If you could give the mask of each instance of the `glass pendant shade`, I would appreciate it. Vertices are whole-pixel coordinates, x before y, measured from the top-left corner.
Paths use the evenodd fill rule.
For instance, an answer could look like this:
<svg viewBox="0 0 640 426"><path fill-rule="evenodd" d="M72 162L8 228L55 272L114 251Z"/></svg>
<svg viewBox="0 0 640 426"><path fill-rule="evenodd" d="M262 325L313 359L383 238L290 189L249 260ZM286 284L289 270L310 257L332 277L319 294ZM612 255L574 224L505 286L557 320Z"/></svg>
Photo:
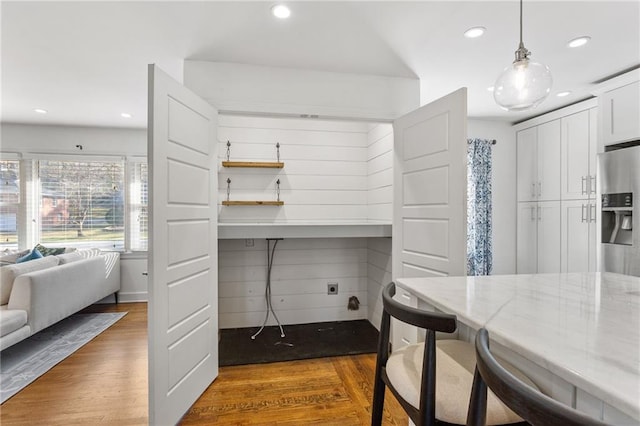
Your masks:
<svg viewBox="0 0 640 426"><path fill-rule="evenodd" d="M515 61L502 72L496 81L494 87L494 98L497 104L503 108L510 111L520 111L535 107L539 104L549 95L552 85L552 77L549 68L545 65L531 61L527 58Z"/></svg>

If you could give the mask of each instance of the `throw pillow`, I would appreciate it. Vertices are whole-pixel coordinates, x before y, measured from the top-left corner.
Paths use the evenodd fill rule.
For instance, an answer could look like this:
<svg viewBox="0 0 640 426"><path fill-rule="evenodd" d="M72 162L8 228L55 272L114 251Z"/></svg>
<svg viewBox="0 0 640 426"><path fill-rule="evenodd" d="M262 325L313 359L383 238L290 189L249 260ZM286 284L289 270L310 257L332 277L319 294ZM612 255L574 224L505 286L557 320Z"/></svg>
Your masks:
<svg viewBox="0 0 640 426"><path fill-rule="evenodd" d="M61 254L65 252L65 248L48 248L39 244L38 244L34 247L44 256L57 255Z"/></svg>
<svg viewBox="0 0 640 426"><path fill-rule="evenodd" d="M31 252L26 255L21 257L16 260L16 263L20 263L25 262L31 260L42 258L43 256L35 247Z"/></svg>

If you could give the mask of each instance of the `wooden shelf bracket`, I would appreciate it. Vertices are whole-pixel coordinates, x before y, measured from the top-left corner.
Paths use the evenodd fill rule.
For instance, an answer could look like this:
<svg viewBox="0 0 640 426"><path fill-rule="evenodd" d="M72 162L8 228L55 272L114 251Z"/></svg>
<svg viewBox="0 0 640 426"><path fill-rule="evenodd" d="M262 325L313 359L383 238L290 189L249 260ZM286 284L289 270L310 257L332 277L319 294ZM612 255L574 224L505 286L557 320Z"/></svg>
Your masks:
<svg viewBox="0 0 640 426"><path fill-rule="evenodd" d="M230 200L231 183L231 179L227 177L227 199L222 201L222 205L227 206L254 206L258 205L271 206L280 206L284 205L284 202L280 200L280 179L278 179L276 183L276 187L277 201L261 201L257 200L239 201L234 201Z"/></svg>

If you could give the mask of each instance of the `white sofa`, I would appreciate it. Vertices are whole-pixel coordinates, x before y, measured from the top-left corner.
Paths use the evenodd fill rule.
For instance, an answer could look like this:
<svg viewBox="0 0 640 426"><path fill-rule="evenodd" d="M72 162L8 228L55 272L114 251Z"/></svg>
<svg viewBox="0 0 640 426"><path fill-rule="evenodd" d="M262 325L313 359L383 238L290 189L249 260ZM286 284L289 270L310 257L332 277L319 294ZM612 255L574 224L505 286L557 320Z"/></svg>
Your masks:
<svg viewBox="0 0 640 426"><path fill-rule="evenodd" d="M120 269L119 252L101 252L97 250L87 250L62 254L0 267L0 351L88 306L112 294L116 295L120 287Z"/></svg>

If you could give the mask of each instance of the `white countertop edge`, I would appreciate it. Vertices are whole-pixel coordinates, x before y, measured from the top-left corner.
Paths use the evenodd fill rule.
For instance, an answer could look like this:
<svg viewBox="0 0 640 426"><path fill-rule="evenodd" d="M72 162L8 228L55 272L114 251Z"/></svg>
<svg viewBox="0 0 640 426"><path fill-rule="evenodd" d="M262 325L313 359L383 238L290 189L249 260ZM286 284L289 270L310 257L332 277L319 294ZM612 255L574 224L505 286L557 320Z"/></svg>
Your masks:
<svg viewBox="0 0 640 426"><path fill-rule="evenodd" d="M303 222L299 223L218 223L218 239L274 238L347 238L370 237L391 237L391 224L381 222L325 223Z"/></svg>

